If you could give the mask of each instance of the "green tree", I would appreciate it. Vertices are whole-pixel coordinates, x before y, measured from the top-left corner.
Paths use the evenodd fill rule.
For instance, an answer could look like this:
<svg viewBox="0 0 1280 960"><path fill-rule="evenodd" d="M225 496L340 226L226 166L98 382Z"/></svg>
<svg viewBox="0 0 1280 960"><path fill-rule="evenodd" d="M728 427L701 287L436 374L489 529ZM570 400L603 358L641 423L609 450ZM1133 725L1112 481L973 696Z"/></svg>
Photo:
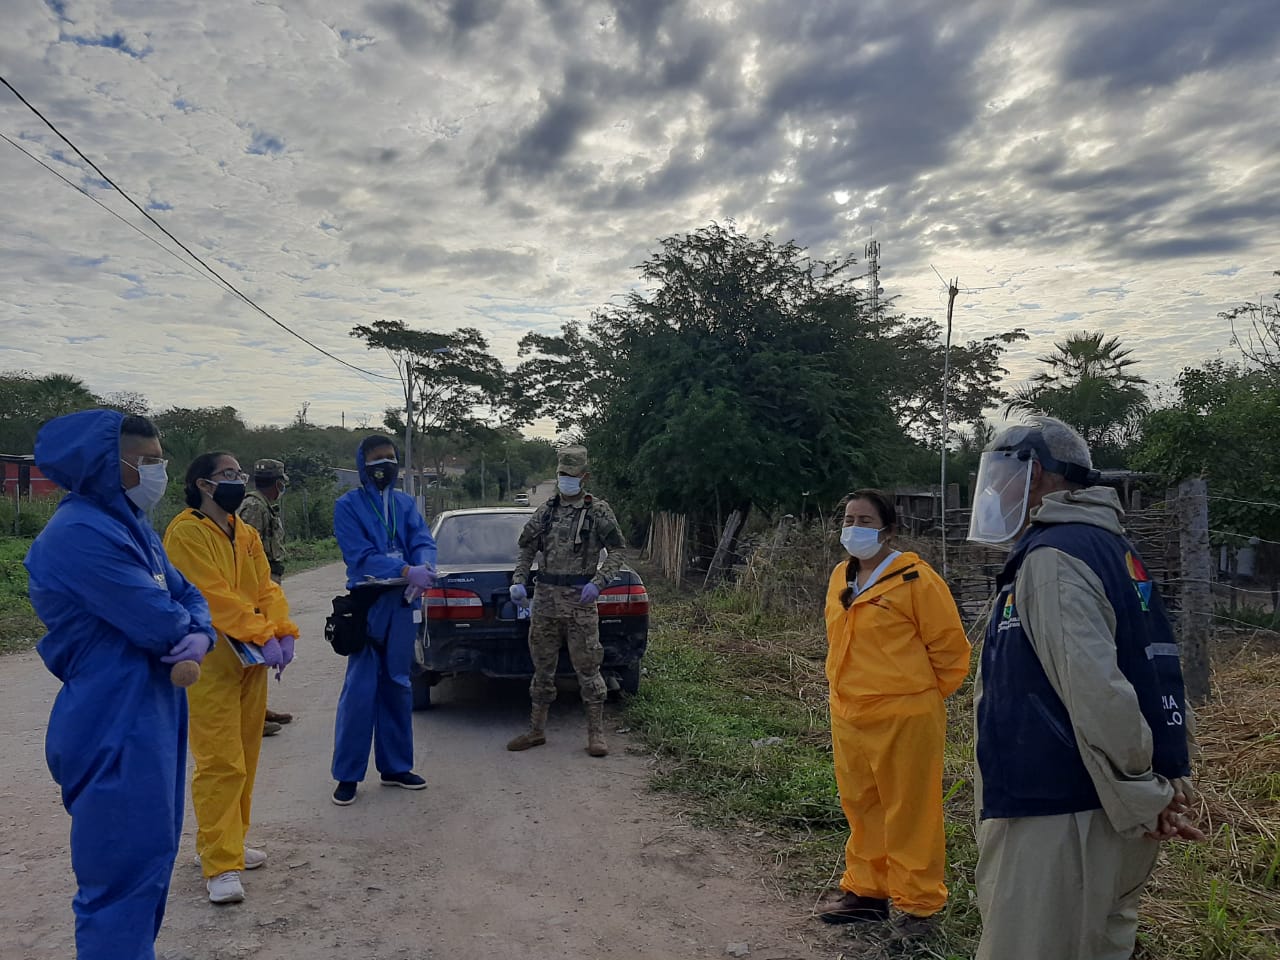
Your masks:
<svg viewBox="0 0 1280 960"><path fill-rule="evenodd" d="M1251 368L1218 360L1199 368L1186 368L1179 377L1176 403L1147 417L1134 465L1166 476L1171 482L1194 476L1206 476L1211 493L1210 518L1215 541L1240 546L1253 536L1267 541L1258 552L1271 573L1273 594L1280 578L1280 559L1273 546L1280 541L1280 447L1274 441L1280 434L1280 387L1265 369Z"/></svg>
<svg viewBox="0 0 1280 960"><path fill-rule="evenodd" d="M0 447L4 452L29 453L33 450L36 436L41 425L48 420L58 416L101 405L101 400L79 379L71 375L58 373L37 377L26 370L0 373L0 433Z"/></svg>
<svg viewBox="0 0 1280 960"><path fill-rule="evenodd" d="M1113 458L1134 440L1142 418L1150 408L1149 399L1143 388L1147 381L1131 372L1137 361L1117 337L1107 337L1104 333L1087 331L1071 335L1055 345L1053 352L1037 359L1048 367L1015 391L1006 403L1006 412L1040 413L1058 418L1074 427L1089 444L1096 458Z"/></svg>
<svg viewBox="0 0 1280 960"><path fill-rule="evenodd" d="M720 519L732 510L798 508L803 502L831 503L855 484L891 481L913 443L907 431L927 435L939 412L942 348L929 321L873 316L858 286L853 257L817 261L794 243L746 237L732 226L712 225L686 235L667 238L639 270L646 289L630 292L621 303L596 312L587 328L569 323L558 338L531 334L520 344L525 359L513 378L520 388L512 403L524 417L554 416L562 429L574 429L591 445L595 476L637 510L667 509ZM978 412L1000 397L995 385L1003 342L994 340L960 347L957 369L959 403Z"/></svg>
<svg viewBox="0 0 1280 960"><path fill-rule="evenodd" d="M412 329L400 320L382 320L353 328L351 335L364 341L368 349L382 349L392 357L407 387L411 383L414 397L413 437L425 440L423 453L435 467L437 476L443 476L444 461L450 450L450 443L473 438L481 432L491 413L505 402L505 373L500 362L490 353L487 339L476 328L461 328L449 334ZM406 413L404 408L386 411L386 427L399 435L404 430Z"/></svg>

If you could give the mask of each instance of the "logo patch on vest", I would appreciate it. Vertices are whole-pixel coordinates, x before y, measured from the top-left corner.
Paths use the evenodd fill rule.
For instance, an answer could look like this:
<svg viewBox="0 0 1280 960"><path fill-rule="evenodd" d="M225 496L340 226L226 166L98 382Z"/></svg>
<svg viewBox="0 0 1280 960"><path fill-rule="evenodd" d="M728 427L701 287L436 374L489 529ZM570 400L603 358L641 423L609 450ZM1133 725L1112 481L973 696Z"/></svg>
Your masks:
<svg viewBox="0 0 1280 960"><path fill-rule="evenodd" d="M1139 598L1143 612L1149 612L1153 586L1149 575L1141 560L1130 551L1126 551L1126 563L1129 575Z"/></svg>
<svg viewBox="0 0 1280 960"><path fill-rule="evenodd" d="M1000 622L997 629L1002 632L1007 630L1021 627L1020 621L1015 602L1014 591L1010 589L1002 609Z"/></svg>

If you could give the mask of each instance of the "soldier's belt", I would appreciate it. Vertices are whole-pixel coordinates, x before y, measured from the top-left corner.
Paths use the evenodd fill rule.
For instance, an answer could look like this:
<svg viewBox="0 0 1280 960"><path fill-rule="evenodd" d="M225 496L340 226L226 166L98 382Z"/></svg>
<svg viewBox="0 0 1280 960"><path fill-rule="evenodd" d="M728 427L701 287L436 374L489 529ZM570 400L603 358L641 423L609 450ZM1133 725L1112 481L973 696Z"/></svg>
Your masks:
<svg viewBox="0 0 1280 960"><path fill-rule="evenodd" d="M568 575L544 573L539 573L537 577L538 583L561 587L584 586L592 581L592 577L584 575Z"/></svg>

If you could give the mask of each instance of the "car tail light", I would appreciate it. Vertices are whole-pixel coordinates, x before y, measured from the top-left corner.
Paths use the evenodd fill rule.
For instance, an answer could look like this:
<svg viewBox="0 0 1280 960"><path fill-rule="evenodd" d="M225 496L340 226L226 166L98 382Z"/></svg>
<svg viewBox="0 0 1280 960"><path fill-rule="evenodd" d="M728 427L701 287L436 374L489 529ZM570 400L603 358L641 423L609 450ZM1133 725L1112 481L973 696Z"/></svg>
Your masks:
<svg viewBox="0 0 1280 960"><path fill-rule="evenodd" d="M433 588L426 592L427 616L429 620L467 620L484 618L483 603L479 595L469 591L453 589Z"/></svg>
<svg viewBox="0 0 1280 960"><path fill-rule="evenodd" d="M626 616L647 615L649 611L649 599L646 588L642 585L627 585L607 588L601 595L598 601L598 613L602 616Z"/></svg>

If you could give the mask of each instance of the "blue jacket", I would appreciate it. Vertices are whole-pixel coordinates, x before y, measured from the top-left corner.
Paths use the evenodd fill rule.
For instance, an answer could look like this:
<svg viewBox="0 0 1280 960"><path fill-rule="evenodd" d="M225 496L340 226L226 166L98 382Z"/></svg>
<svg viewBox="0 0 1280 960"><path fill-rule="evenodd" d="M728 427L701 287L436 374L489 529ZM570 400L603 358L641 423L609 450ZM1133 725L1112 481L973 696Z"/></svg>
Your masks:
<svg viewBox="0 0 1280 960"><path fill-rule="evenodd" d="M398 578L405 565L435 565L437 552L435 541L413 498L398 489L389 489L385 497L368 477L363 449L357 449L356 460L361 487L344 494L334 506L334 532L347 567L347 587L352 588L369 577L380 579Z"/></svg>
<svg viewBox="0 0 1280 960"><path fill-rule="evenodd" d="M200 593L168 561L159 537L139 510L125 497L121 484L119 442L122 414L96 409L57 418L40 429L34 459L43 473L68 491L45 529L34 542L26 557L31 603L49 631L37 647L46 666L63 684L51 715L47 749L50 770L68 798L129 742L152 749L177 749L171 742L186 716L186 694L169 683L170 666L159 661L189 632L213 633L208 606Z"/></svg>
<svg viewBox="0 0 1280 960"><path fill-rule="evenodd" d="M1015 588L1020 568L1030 551L1049 547L1082 561L1101 582L1115 617L1115 663L1136 694L1141 713L1152 734L1152 771L1169 779L1189 775L1183 684L1177 647L1160 595L1133 546L1125 537L1088 523L1036 523L1019 539L998 579L998 596L982 650L982 694L977 714L978 758L982 779L983 819L1057 815L1097 809L1103 805L1080 753L1069 712L1051 684L1020 620Z"/></svg>

